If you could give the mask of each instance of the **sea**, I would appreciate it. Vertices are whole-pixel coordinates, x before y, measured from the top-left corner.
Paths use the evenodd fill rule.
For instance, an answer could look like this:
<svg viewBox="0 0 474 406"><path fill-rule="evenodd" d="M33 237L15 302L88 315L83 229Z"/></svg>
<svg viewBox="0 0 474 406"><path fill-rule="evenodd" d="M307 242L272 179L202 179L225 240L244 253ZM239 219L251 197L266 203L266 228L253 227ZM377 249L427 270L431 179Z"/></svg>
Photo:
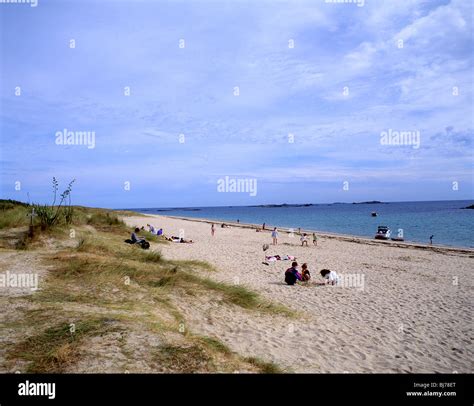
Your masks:
<svg viewBox="0 0 474 406"><path fill-rule="evenodd" d="M474 210L464 208L473 204L472 200L451 201L384 202L380 203L345 203L289 205L243 206L213 207L172 208L136 208L132 210L148 214L155 214L210 219L220 222L230 221L234 222L238 220L242 223L261 224L266 223L266 227L281 227L326 232L365 237L373 237L379 225L388 226L392 232L392 237L403 236L405 241L421 243L429 243L432 235L433 244L461 247L474 248ZM371 212L376 212L378 216L372 217Z"/></svg>

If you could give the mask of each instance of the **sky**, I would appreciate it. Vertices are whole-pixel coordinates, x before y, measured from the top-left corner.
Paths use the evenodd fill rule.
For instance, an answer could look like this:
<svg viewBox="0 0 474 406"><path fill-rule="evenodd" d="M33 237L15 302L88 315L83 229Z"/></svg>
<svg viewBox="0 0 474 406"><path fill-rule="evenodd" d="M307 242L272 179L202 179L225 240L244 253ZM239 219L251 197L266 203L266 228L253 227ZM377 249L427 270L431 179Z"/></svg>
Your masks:
<svg viewBox="0 0 474 406"><path fill-rule="evenodd" d="M322 0L296 1L230 1L202 0L176 1L40 0L35 4L6 4L0 1L0 198L46 203L52 201L52 177L58 178L61 190L74 178L72 198L76 205L117 208L216 206L285 203L319 203L375 200L388 201L461 200L474 199L473 154L474 111L472 1L460 0L370 0L339 3ZM80 138L82 132L89 132L89 141ZM243 185L255 184L254 194ZM224 189L218 187L227 178ZM240 182L233 190L232 181Z"/></svg>

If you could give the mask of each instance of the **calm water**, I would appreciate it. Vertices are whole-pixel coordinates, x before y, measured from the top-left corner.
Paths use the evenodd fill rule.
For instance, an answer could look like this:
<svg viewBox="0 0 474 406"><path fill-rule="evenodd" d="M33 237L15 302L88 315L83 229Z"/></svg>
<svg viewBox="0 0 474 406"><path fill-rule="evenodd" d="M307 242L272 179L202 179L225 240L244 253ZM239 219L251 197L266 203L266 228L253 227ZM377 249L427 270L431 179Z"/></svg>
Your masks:
<svg viewBox="0 0 474 406"><path fill-rule="evenodd" d="M217 207L185 209L133 209L145 213L214 219L225 221L234 221L238 219L243 223L267 224L268 227L275 226L323 231L368 237L373 237L379 224L391 227L393 237L397 235L399 229L403 229L403 234L406 241L428 243L430 235L434 235L433 243L447 245L463 247L474 247L474 210L460 209L470 205L474 201L432 201L430 202L402 202L378 204L323 204L307 207ZM371 211L377 212L379 217L371 217Z"/></svg>

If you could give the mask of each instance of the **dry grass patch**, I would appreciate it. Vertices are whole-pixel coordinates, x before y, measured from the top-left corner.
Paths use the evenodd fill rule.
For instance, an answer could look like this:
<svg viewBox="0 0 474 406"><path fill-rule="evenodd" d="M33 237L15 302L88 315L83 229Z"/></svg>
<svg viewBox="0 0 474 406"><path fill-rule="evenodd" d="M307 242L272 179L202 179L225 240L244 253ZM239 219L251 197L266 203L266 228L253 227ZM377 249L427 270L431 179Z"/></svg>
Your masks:
<svg viewBox="0 0 474 406"><path fill-rule="evenodd" d="M74 325L74 332L70 323L62 322L46 329L35 335L29 337L25 340L15 345L8 353L8 359L20 359L29 362L26 373L58 373L62 372L76 362L80 355L79 347L85 342L87 338L108 333L114 331L119 331L113 320L104 318L98 319L91 318L78 321Z"/></svg>

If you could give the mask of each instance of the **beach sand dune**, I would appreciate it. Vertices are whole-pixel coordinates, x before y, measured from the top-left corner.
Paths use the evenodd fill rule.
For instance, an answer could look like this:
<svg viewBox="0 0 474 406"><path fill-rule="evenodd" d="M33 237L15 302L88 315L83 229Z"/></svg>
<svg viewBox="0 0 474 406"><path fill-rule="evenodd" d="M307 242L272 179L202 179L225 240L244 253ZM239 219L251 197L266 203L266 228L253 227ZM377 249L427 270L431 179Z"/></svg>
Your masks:
<svg viewBox="0 0 474 406"><path fill-rule="evenodd" d="M194 239L194 244L171 244L158 247L167 259L193 259L209 261L218 271L208 275L215 280L244 285L274 302L282 304L299 313L301 317L294 318L235 309L210 302L177 298L178 305L187 316L187 321L194 330L207 335L217 337L232 349L246 356L257 356L293 372L315 372L348 373L367 372L460 373L473 371L472 314L474 251L436 250L375 244L356 239L352 242L346 239L320 236L317 246L301 247L298 237L280 231L279 246L272 246L264 253L261 246L272 241L269 233L238 227L222 228L216 222L216 235L211 237L209 223L159 216L123 218L131 226L141 226L150 223L163 228L166 235L184 234L185 238ZM290 265L290 261L280 261L266 265L262 264L265 254L294 255L300 265L307 262L314 281L306 286L288 286L283 282L284 272ZM324 268L333 270L342 276L347 287L318 286L313 282L320 281L319 271Z"/></svg>

